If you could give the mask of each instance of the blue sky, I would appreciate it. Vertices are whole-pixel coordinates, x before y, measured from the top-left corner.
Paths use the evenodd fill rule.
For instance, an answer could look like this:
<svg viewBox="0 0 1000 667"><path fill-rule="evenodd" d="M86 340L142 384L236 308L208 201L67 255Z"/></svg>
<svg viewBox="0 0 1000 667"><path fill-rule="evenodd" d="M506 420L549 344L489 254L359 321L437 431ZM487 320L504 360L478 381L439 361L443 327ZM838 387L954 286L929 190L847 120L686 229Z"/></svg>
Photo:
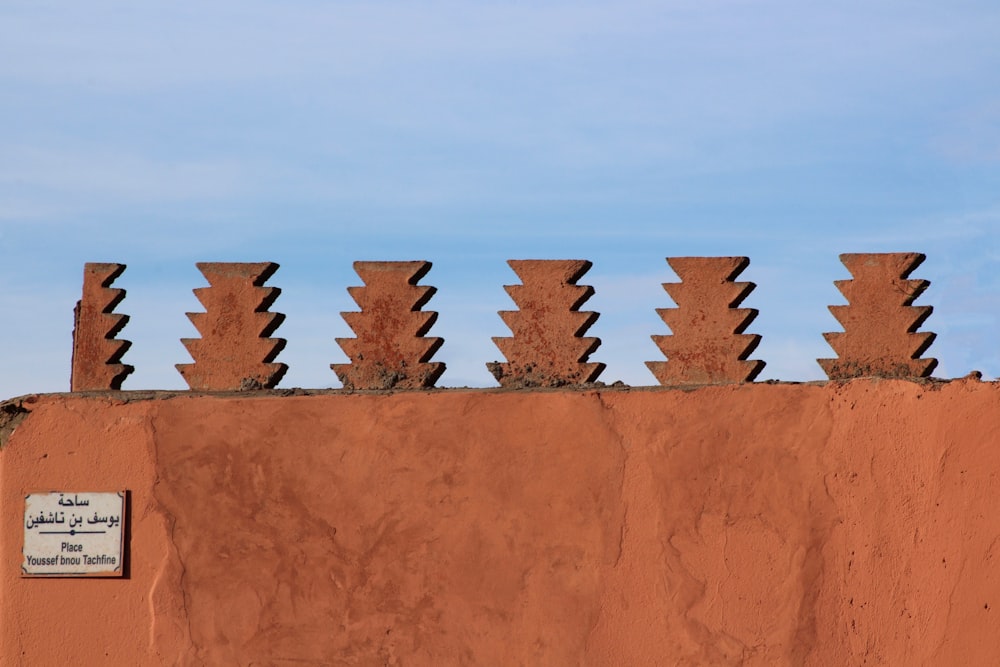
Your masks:
<svg viewBox="0 0 1000 667"><path fill-rule="evenodd" d="M514 308L501 286L518 281L505 262L511 258L586 258L595 266L582 281L597 291L585 308L603 314L590 331L604 342L590 359L609 364L601 380L653 385L643 361L663 358L648 336L669 332L653 309L673 305L659 283L676 280L663 258L688 255L747 255L752 262L742 277L759 285L744 303L761 311L749 330L764 337L753 357L768 362L759 379L810 380L824 377L814 359L833 356L821 332L841 330L825 306L844 302L832 281L850 277L837 258L840 252L924 251L929 258L913 275L933 283L917 302L936 309L922 328L939 334L926 356L939 358L938 377L958 377L976 368L992 379L1000 374L1000 4L994 2L728 0L625 2L115 2L65 3L7 0L0 9L0 275L0 397L68 389L73 305L79 296L84 261L114 261L129 265L117 284L129 292L119 309L133 318L120 336L134 342L124 360L137 367L124 389L185 387L173 364L191 361L179 339L198 335L183 313L202 309L190 290L205 285L195 261L277 261L282 267L269 283L284 290L273 309L288 316L276 335L287 338L285 387L338 387L328 364L347 360L333 339L352 336L338 313L356 309L345 288L358 283L353 260L427 259L435 265L423 282L440 290L427 306L441 315L431 334L446 338L435 359L449 364L439 386L494 386L484 363L502 358L490 338L510 334L495 312Z"/></svg>

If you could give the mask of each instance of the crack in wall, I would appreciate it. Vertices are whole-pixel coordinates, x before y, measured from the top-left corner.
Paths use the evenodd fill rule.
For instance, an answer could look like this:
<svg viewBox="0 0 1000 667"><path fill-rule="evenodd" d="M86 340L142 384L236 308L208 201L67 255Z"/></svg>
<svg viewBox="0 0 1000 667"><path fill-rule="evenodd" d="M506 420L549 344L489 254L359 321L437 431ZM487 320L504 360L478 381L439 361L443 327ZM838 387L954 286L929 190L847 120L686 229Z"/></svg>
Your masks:
<svg viewBox="0 0 1000 667"><path fill-rule="evenodd" d="M156 416L151 416L148 421L148 427L152 451L151 455L156 471L156 475L152 487L153 499L156 503L156 509L163 520L170 551L164 555L151 586L149 596L150 601L151 623L149 638L151 649L161 652L158 628L161 614L168 613L169 609L158 612L156 607L158 587L169 579L167 571L172 561L179 567L176 586L179 593L180 613L185 635L184 642L188 648L194 649L195 655L187 655L188 659L197 659L196 663L189 662L185 664L204 664L201 659L194 656L201 650L194 644L194 635L190 611L190 596L186 579L187 575L187 568L176 538L177 522L176 516L168 509L168 504L160 497L161 480L157 420ZM168 595L172 591L166 590L163 594Z"/></svg>

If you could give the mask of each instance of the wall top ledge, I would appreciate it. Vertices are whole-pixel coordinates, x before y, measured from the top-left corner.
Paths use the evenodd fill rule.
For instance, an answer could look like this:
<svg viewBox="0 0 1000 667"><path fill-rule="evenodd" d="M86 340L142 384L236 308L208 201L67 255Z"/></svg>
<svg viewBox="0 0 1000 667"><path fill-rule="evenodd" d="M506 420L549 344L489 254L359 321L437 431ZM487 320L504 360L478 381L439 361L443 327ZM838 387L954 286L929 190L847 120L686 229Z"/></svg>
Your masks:
<svg viewBox="0 0 1000 667"><path fill-rule="evenodd" d="M974 374L951 379L910 377L890 378L871 376L834 380L796 381L771 380L731 384L727 383L694 384L669 386L645 385L634 386L618 382L611 384L593 383L555 387L438 387L423 389L400 389L366 390L338 388L291 388L212 391L170 390L110 390L67 392L31 393L0 400L0 422L6 413L18 410L9 406L27 406L40 400L52 398L77 398L110 399L126 403L150 400L206 398L244 398L265 399L312 396L361 396L485 394L519 394L527 392L549 394L574 393L579 394L612 392L621 393L636 392L657 393L689 392L714 388L741 391L756 391L766 387L835 387L852 384L870 383L874 385L891 384L920 385L933 391L947 385L968 383L1000 386L1000 380L984 380Z"/></svg>

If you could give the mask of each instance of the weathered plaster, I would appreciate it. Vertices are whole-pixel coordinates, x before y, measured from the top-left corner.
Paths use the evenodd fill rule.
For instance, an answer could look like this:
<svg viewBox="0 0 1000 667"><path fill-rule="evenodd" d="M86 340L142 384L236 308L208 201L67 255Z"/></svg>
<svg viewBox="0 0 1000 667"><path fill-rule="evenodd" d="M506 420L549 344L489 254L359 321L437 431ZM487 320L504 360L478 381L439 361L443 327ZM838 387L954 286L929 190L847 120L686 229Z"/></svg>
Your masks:
<svg viewBox="0 0 1000 667"><path fill-rule="evenodd" d="M0 599L1 664L670 665L992 664L1000 654L995 605L1000 605L1000 449L1000 385L971 380L938 383L864 379L841 383L707 386L697 389L488 391L254 393L235 395L121 393L24 397L28 413L0 453L2 591ZM33 489L131 490L129 578L120 580L20 579L23 494Z"/></svg>

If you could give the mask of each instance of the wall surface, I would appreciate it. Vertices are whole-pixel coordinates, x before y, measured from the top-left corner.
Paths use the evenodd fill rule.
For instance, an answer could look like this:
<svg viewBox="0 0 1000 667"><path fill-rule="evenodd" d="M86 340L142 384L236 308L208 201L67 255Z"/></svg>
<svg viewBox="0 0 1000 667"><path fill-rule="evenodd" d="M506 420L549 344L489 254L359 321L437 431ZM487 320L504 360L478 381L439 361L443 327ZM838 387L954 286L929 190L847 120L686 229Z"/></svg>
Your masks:
<svg viewBox="0 0 1000 667"><path fill-rule="evenodd" d="M0 577L0 665L982 665L1000 663L1000 385L970 379L945 383L861 379L841 383L708 386L699 389L441 390L388 393L147 394L130 392L29 396L20 400L27 413L0 450ZM120 579L27 579L21 577L24 494L40 490L121 490L131 490L128 577Z"/></svg>

